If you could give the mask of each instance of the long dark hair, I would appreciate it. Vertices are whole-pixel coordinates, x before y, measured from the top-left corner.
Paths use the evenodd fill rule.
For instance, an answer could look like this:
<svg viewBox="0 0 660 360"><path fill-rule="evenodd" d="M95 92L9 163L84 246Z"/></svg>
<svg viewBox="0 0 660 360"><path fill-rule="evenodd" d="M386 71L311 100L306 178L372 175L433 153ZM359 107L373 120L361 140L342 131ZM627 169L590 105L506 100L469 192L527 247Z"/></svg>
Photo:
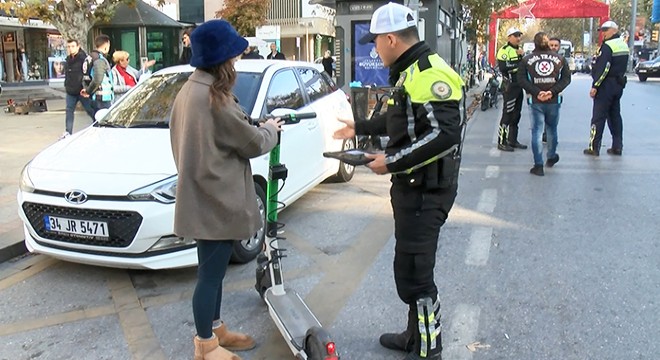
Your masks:
<svg viewBox="0 0 660 360"><path fill-rule="evenodd" d="M210 101L212 106L218 109L234 98L232 91L237 76L234 67L234 63L232 59L230 59L222 63L209 68L200 69L212 75L215 79L210 88Z"/></svg>

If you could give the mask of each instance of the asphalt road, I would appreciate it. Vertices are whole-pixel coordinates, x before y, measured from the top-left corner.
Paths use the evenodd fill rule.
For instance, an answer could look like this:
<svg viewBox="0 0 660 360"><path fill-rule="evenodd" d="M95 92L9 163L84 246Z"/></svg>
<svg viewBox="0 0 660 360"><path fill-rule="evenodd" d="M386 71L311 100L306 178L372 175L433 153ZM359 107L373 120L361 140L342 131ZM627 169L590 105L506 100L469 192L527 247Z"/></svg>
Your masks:
<svg viewBox="0 0 660 360"><path fill-rule="evenodd" d="M461 173L459 195L449 220L441 232L436 275L443 307L444 360L561 360L660 359L660 346L655 338L660 331L660 268L658 235L660 147L655 135L659 131L660 81L652 79L644 83L630 80L622 102L624 122L624 156L608 156L603 149L611 144L607 130L600 157L592 158L581 154L588 142L591 107L588 76L577 74L567 90L559 127L559 163L542 177L530 175L531 149L504 154L495 149L495 136L500 108L476 113L469 124ZM194 330L190 302L195 276L194 268L154 272L116 270L67 263L40 256L29 256L0 265L0 359L191 359ZM298 291L334 337L343 359L401 360L402 355L379 347L377 339L381 332L403 329L406 307L397 299L392 278L393 238L387 178L369 173L363 167L349 184L322 184L283 212L289 251L283 263L287 284ZM239 354L246 360L292 358L254 288L254 263L231 267L226 280L223 319L229 326L256 336L258 348ZM524 110L519 140L529 145L529 114Z"/></svg>

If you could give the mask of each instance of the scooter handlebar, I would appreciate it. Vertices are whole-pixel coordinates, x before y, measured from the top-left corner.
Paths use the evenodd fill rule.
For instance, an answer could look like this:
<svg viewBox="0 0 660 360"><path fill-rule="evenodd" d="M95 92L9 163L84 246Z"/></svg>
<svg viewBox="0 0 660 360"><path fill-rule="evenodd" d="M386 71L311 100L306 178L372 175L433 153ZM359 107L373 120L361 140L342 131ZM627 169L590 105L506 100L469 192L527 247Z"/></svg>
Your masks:
<svg viewBox="0 0 660 360"><path fill-rule="evenodd" d="M314 112L307 113L293 113L284 115L276 116L269 114L263 119L258 120L258 122L263 122L268 119L277 118L279 117L284 123L286 125L294 124L298 124L301 120L314 118L318 115Z"/></svg>

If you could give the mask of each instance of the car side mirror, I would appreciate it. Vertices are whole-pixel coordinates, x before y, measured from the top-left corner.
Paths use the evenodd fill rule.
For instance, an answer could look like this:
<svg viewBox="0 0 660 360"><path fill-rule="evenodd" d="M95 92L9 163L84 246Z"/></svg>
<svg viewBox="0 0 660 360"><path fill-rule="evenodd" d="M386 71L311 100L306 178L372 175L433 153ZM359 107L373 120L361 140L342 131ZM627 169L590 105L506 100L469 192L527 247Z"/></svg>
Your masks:
<svg viewBox="0 0 660 360"><path fill-rule="evenodd" d="M96 121L100 121L101 120L108 114L110 110L108 109L100 109L95 113L94 117Z"/></svg>

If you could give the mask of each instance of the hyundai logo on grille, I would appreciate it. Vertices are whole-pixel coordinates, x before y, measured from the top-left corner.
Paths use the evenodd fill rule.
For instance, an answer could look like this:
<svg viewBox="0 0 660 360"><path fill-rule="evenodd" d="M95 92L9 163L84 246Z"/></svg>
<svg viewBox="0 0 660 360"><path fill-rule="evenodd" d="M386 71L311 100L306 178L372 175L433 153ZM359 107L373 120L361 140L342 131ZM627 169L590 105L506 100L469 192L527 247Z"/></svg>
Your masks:
<svg viewBox="0 0 660 360"><path fill-rule="evenodd" d="M88 199L88 195L82 191L80 190L73 190L66 192L64 196L66 201L72 204L78 205L81 204L85 203Z"/></svg>

